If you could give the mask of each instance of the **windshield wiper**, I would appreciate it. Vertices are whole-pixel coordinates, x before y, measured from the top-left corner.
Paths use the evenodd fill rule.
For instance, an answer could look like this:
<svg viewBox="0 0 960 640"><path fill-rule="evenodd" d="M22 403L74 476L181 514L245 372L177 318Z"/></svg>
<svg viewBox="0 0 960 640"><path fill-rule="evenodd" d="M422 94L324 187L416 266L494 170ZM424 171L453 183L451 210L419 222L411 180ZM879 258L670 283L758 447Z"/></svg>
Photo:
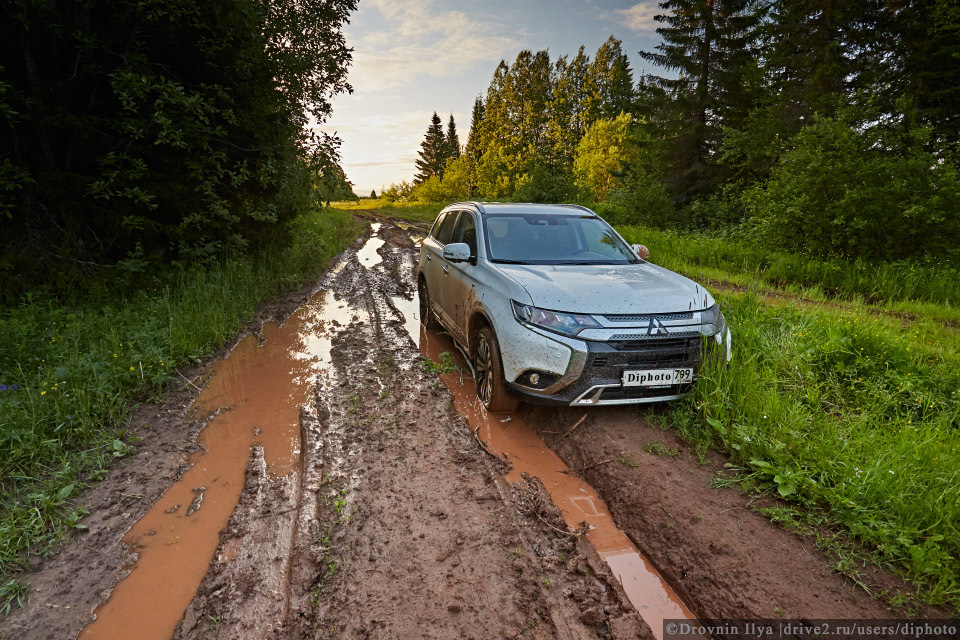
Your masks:
<svg viewBox="0 0 960 640"><path fill-rule="evenodd" d="M491 259L491 262L495 263L506 264L528 265L532 263L524 261L507 259Z"/></svg>
<svg viewBox="0 0 960 640"><path fill-rule="evenodd" d="M617 263L606 260L604 261L584 261L580 262L562 263L565 264L578 266L583 265L612 265Z"/></svg>

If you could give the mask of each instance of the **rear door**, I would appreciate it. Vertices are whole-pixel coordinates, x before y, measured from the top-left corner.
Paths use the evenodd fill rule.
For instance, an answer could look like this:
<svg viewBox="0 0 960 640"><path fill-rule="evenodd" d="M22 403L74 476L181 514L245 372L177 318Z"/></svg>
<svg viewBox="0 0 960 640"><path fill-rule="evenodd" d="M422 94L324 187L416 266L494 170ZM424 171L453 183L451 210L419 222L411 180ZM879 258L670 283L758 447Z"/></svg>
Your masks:
<svg viewBox="0 0 960 640"><path fill-rule="evenodd" d="M470 247L472 261L456 263L445 261L446 270L443 280L443 299L444 311L450 322L448 327L460 343L467 348L467 321L476 296L475 291L476 277L475 277L477 249L477 227L474 215L468 211L462 211L459 217L450 243L465 243Z"/></svg>
<svg viewBox="0 0 960 640"><path fill-rule="evenodd" d="M423 260L420 268L426 281L432 308L445 326L450 329L451 322L444 311L444 289L446 277L449 270L449 264L442 256L443 247L450 242L455 230L459 211L451 211L443 214L439 217L430 233L423 243Z"/></svg>

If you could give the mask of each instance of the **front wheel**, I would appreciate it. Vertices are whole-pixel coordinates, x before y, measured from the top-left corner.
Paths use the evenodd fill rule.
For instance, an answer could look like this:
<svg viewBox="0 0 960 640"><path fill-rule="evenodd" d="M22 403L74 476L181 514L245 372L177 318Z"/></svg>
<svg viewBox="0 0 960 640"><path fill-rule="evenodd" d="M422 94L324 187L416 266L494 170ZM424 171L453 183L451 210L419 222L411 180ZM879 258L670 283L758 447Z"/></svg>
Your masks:
<svg viewBox="0 0 960 640"><path fill-rule="evenodd" d="M478 333L475 344L474 352L475 356L475 373L478 399L488 411L496 413L513 411L518 407L518 401L511 393L506 384L503 372L502 362L498 343L491 327L483 327Z"/></svg>
<svg viewBox="0 0 960 640"><path fill-rule="evenodd" d="M425 280L420 279L418 286L420 321L421 325L429 331L435 331L439 329L439 323L435 318L431 310L430 299L427 287Z"/></svg>

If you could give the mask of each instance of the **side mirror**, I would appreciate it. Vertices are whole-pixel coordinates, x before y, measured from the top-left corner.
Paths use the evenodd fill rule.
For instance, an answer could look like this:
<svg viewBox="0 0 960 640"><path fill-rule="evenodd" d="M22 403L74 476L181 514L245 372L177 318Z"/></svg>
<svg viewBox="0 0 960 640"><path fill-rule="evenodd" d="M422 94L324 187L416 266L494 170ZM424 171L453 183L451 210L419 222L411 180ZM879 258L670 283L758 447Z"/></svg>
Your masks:
<svg viewBox="0 0 960 640"><path fill-rule="evenodd" d="M442 253L443 258L451 262L464 262L469 260L471 256L471 251L469 245L465 243L453 243L445 246Z"/></svg>
<svg viewBox="0 0 960 640"><path fill-rule="evenodd" d="M650 251L645 245L637 244L630 245L633 250L640 258L644 260L648 260L650 255Z"/></svg>

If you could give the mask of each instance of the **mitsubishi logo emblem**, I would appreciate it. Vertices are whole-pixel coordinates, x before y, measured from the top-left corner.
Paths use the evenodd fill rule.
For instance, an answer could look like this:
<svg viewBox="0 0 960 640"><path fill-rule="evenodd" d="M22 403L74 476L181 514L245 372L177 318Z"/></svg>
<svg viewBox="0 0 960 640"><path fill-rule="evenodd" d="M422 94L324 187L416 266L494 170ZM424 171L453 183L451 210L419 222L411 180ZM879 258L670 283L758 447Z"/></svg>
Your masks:
<svg viewBox="0 0 960 640"><path fill-rule="evenodd" d="M647 335L664 335L668 334L667 328L657 319L651 316L647 330Z"/></svg>

